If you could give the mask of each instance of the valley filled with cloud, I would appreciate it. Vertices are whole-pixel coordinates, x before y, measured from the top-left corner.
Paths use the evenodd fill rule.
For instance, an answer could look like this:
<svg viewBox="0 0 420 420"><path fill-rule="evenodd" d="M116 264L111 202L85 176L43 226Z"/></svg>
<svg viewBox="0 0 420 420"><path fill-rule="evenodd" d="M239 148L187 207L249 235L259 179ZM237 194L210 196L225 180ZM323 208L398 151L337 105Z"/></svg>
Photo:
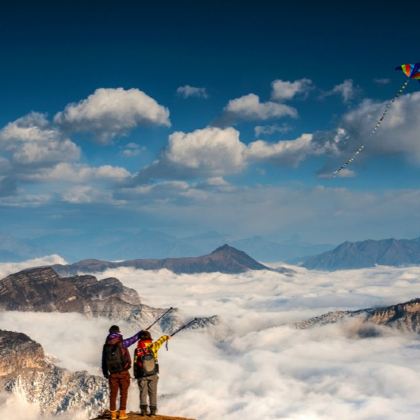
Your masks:
<svg viewBox="0 0 420 420"><path fill-rule="evenodd" d="M177 306L184 317L219 315L219 325L202 330L192 330L181 333L169 342L169 352L162 348L160 354L161 371L159 388L160 412L204 419L226 418L233 419L254 418L269 419L328 419L347 418L370 419L415 419L420 408L417 393L420 382L420 341L415 335L384 327L379 327L380 334L362 339L351 321L303 330L295 328L294 323L329 311L384 306L407 301L417 296L420 267L402 268L380 267L366 269L330 272L313 271L291 266L296 272L291 276L269 271L251 271L243 274L231 275L217 273L188 275L178 275L166 270L155 272L121 268L97 274L98 278L117 277L126 285L137 290L143 303L157 307ZM77 314L54 314L6 312L0 315L0 328L21 331L40 343L58 365L74 370L87 370L91 373L100 375L100 355L103 342L111 321L107 319L89 319ZM14 404L18 407L16 420L38 419L36 407L26 408L24 416L18 417L25 403L22 397L7 397L9 406ZM133 381L130 392L129 409L138 410L138 387ZM1 277L23 268L25 263L16 266L0 264ZM135 333L142 326L120 322L125 337ZM59 257L50 257L45 262L59 261ZM154 338L161 332L153 330Z"/></svg>

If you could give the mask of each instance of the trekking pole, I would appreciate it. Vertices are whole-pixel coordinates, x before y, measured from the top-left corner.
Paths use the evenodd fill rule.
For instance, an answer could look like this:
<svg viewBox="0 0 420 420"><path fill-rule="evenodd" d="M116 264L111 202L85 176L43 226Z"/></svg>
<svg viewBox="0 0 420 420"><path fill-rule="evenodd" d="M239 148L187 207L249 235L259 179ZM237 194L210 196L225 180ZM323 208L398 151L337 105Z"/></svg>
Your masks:
<svg viewBox="0 0 420 420"><path fill-rule="evenodd" d="M171 311L175 309L172 307L171 307L166 311L159 317L148 327L147 326L146 331L150 329L152 327L167 314Z"/></svg>
<svg viewBox="0 0 420 420"><path fill-rule="evenodd" d="M189 326L198 321L198 318L194 318L194 319L185 324L179 328L174 332L169 336L172 337Z"/></svg>

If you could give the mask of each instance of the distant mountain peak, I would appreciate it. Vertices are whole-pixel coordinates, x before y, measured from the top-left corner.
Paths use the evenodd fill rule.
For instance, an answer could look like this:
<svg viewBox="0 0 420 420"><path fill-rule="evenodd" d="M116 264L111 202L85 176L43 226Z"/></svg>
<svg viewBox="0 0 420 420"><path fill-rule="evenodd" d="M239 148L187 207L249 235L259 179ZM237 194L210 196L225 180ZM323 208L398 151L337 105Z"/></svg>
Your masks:
<svg viewBox="0 0 420 420"><path fill-rule="evenodd" d="M401 266L416 265L420 264L420 241L418 239L402 239L389 238L381 240L368 240L357 242L344 242L332 250L304 259L303 266L312 269L330 270L364 268L371 267L377 265Z"/></svg>
<svg viewBox="0 0 420 420"><path fill-rule="evenodd" d="M111 268L126 267L132 267L137 269L152 270L168 269L176 273L205 273L218 272L232 274L245 272L251 270L270 270L270 268L260 263L244 252L233 247L225 243L209 254L197 257L172 258L158 259L138 259L115 262L102 261L98 260L84 260L77 263L65 266L63 265L56 265L52 267L60 274L64 276L73 275L82 272L86 273L101 272ZM291 272L287 268L283 271Z"/></svg>

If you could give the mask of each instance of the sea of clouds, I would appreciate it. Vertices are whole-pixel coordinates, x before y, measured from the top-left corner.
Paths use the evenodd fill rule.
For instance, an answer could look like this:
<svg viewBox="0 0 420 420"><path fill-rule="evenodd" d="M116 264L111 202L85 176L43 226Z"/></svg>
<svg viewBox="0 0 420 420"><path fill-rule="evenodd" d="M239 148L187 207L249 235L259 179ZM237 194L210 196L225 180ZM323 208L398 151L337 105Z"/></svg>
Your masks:
<svg viewBox="0 0 420 420"><path fill-rule="evenodd" d="M114 276L138 291L144 303L156 307L178 306L185 317L219 315L221 323L206 331L195 330L182 332L169 342L169 352L162 348L160 354L159 412L167 414L192 417L202 420L229 419L418 419L420 411L420 339L415 335L391 330L377 337L360 338L345 323L297 331L292 323L336 309L355 309L399 303L417 297L420 284L420 267L402 268L380 267L329 273L293 267L297 271L292 277L269 271L257 271L236 275L219 274L177 275L166 270L155 272L122 268L98 274L99 278ZM42 344L47 353L56 359L58 364L73 370L83 369L99 375L101 349L110 321L105 319L88 319L76 314L44 314L9 312L0 314L0 328L24 332ZM10 407L16 406L14 420L30 420L40 418L35 406L29 409L21 396L0 395L0 414L10 413ZM26 264L0 264L0 277L28 266L34 266L33 261ZM129 409L138 410L138 389L134 380L130 389ZM141 326L120 322L125 337L135 333ZM49 263L60 257L49 257ZM161 332L154 330L155 339Z"/></svg>

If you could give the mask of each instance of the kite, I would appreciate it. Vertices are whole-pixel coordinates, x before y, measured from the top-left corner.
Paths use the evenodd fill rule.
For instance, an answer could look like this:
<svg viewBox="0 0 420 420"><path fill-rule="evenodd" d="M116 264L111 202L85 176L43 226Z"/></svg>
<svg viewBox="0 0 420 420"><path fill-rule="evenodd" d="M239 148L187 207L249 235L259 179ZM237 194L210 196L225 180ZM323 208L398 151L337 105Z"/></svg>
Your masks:
<svg viewBox="0 0 420 420"><path fill-rule="evenodd" d="M416 79L420 81L420 63L416 63L414 64L403 64L395 68L395 70L402 71L407 78L404 82L391 100L387 103L383 112L376 124L367 136L368 138L374 135L382 123L386 116L393 103L401 96L408 85L411 79ZM341 171L345 169L348 165L354 161L358 155L362 152L365 147L364 143L359 145L359 146L349 159L341 165L338 169L334 171L332 177L334 178L338 176Z"/></svg>

